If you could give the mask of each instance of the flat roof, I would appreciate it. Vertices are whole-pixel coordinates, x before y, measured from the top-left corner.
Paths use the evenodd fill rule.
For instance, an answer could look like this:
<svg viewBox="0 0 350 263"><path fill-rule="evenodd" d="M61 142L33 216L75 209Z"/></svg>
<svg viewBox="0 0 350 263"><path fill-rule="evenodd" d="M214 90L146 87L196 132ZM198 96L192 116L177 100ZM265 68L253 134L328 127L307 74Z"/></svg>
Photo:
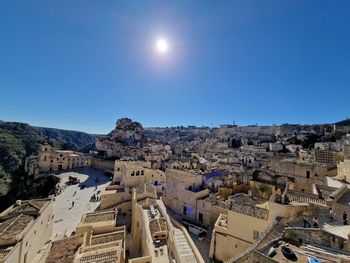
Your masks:
<svg viewBox="0 0 350 263"><path fill-rule="evenodd" d="M103 211L88 213L83 217L82 223L93 223L107 221L111 221L116 219L116 214L118 213L114 210L106 210L108 211Z"/></svg>

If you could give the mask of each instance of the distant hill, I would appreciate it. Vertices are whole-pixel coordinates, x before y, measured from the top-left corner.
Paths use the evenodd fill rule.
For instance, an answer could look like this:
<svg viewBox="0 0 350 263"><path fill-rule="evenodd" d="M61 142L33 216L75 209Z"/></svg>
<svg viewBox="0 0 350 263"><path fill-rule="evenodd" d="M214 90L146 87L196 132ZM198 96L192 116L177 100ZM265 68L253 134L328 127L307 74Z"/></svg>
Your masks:
<svg viewBox="0 0 350 263"><path fill-rule="evenodd" d="M347 120L340 121L336 123L334 123L338 126L350 126L350 119L345 119Z"/></svg>
<svg viewBox="0 0 350 263"><path fill-rule="evenodd" d="M43 143L46 141L52 145L60 149L68 149L77 150L90 149L95 140L95 135L88 134L83 132L64 130L52 128L36 127L24 123L0 121L0 196L7 194L13 184L13 178L16 174L20 175L24 174L23 170L25 158L31 154L37 151L39 144Z"/></svg>

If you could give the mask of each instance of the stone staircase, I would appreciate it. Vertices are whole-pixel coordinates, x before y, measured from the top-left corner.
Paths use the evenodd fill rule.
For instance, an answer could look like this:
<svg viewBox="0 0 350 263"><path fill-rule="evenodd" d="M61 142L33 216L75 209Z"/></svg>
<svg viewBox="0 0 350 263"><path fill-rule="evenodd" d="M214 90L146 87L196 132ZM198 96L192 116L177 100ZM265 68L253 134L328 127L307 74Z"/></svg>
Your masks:
<svg viewBox="0 0 350 263"><path fill-rule="evenodd" d="M336 203L336 204L333 205L333 211L335 215L336 218L342 220L342 216L344 211L347 213L348 217L348 221L350 222L350 206L348 205Z"/></svg>
<svg viewBox="0 0 350 263"><path fill-rule="evenodd" d="M179 255L181 263L196 263L197 261L193 252L189 244L188 243L186 238L181 230L175 227L174 228L174 240L175 246Z"/></svg>
<svg viewBox="0 0 350 263"><path fill-rule="evenodd" d="M244 258L249 257L249 254L254 253L260 253L259 251L265 250L267 246L271 244L271 242L279 240L282 236L285 228L285 223L283 219L278 221L277 221L266 230L263 236L261 236L260 240L257 240L256 243L247 249L229 259L229 260L225 261L225 263L238 263L244 261Z"/></svg>
<svg viewBox="0 0 350 263"><path fill-rule="evenodd" d="M348 214L348 218L350 223L350 190L348 189L347 188L345 192L338 201L335 203L333 203L333 211L335 215L335 217L342 220L342 216L344 211Z"/></svg>
<svg viewBox="0 0 350 263"><path fill-rule="evenodd" d="M271 229L259 243L256 249L257 250L259 251L263 249L273 241L277 241L278 239L282 238L284 229L285 229L285 225L283 222L279 222L275 224Z"/></svg>

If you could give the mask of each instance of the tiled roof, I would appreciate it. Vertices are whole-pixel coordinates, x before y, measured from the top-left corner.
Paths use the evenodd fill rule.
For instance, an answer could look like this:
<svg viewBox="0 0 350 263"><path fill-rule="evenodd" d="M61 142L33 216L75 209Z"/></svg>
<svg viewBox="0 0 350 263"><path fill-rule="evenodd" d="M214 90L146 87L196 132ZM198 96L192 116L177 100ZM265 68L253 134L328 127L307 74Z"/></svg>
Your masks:
<svg viewBox="0 0 350 263"><path fill-rule="evenodd" d="M47 203L51 201L51 199L38 199L36 200L27 200L23 201L23 199L17 206L17 204L5 215L2 217L9 217L21 214L21 213L33 215L38 215L40 211Z"/></svg>
<svg viewBox="0 0 350 263"><path fill-rule="evenodd" d="M105 234L96 235L92 236L91 241L91 245L101 244L110 242L118 240L122 240L124 238L124 234L119 231L118 232L114 232Z"/></svg>
<svg viewBox="0 0 350 263"><path fill-rule="evenodd" d="M2 240L8 239L14 236L15 235L20 234L27 226L31 221L35 219L34 216L27 215L23 214L18 215L20 216L10 218L0 223L0 239L4 239Z"/></svg>
<svg viewBox="0 0 350 263"><path fill-rule="evenodd" d="M84 217L83 223L93 223L106 221L110 221L115 220L116 216L116 211L112 210L108 210L110 211L95 212L86 214L85 219Z"/></svg>
<svg viewBox="0 0 350 263"><path fill-rule="evenodd" d="M72 236L74 237L70 237L59 240L54 242L49 255L46 261L46 263L58 263L56 262L65 263L73 263L73 261L75 257L75 255L79 248L82 244L82 237L80 236Z"/></svg>

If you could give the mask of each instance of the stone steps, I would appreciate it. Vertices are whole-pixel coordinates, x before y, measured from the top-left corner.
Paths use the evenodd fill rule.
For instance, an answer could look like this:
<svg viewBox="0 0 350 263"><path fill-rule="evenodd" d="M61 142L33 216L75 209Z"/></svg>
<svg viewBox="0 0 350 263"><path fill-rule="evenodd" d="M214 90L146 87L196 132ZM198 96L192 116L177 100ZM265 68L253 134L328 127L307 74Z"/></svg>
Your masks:
<svg viewBox="0 0 350 263"><path fill-rule="evenodd" d="M182 262L189 263L196 263L197 261L189 244L186 238L181 230L177 228L174 228L174 242Z"/></svg>

